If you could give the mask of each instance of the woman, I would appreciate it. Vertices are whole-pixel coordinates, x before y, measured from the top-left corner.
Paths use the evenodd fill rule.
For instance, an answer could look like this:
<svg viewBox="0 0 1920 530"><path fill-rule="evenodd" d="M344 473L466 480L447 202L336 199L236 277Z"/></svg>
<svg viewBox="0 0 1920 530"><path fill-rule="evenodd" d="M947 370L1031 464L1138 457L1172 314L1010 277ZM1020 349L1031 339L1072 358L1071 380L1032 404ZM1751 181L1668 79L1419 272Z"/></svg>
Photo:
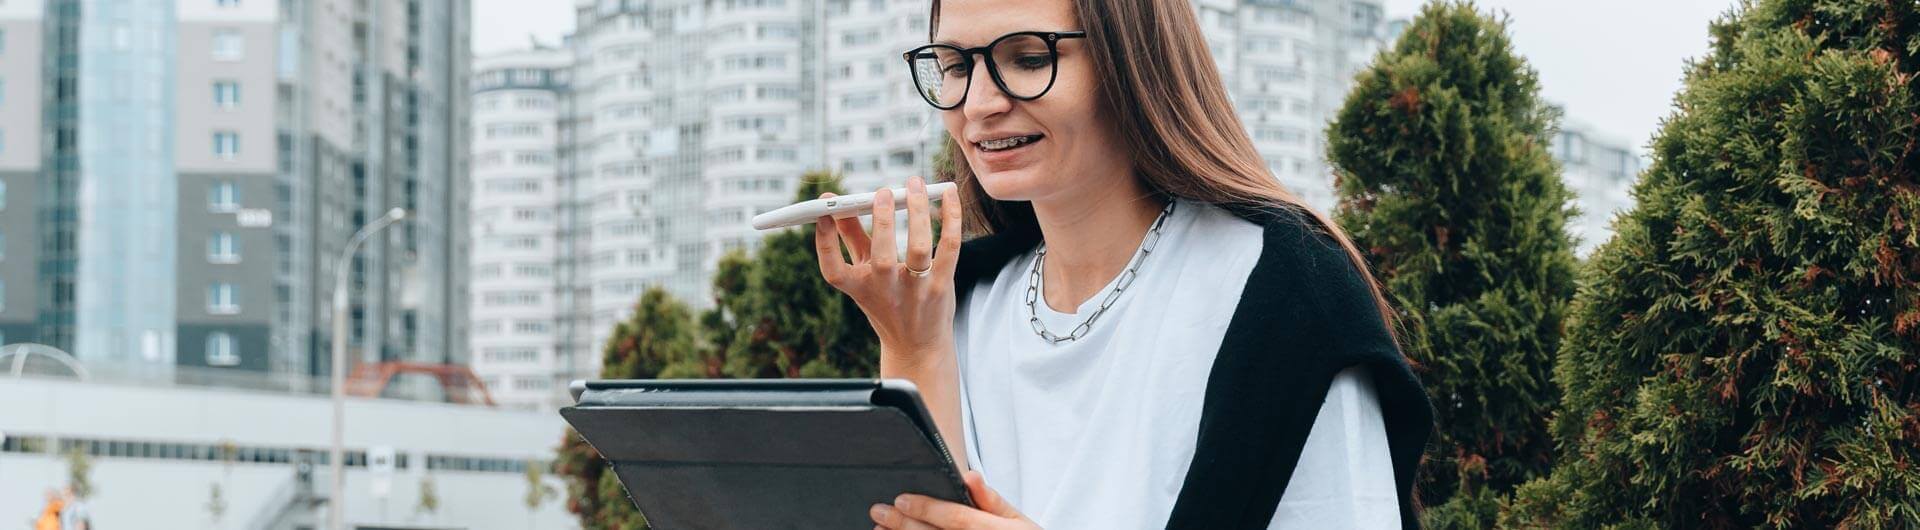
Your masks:
<svg viewBox="0 0 1920 530"><path fill-rule="evenodd" d="M1432 420L1430 406L1393 340L1385 303L1344 234L1281 188L1269 174L1235 116L1187 0L934 0L930 44L905 54L920 93L937 108L954 143L956 191L942 198L943 232L935 248L924 181L909 181L907 251L897 255L892 194L879 191L871 236L856 219L819 219L816 240L824 279L852 297L870 319L882 346L881 376L910 379L920 388L978 508L907 493L872 508L870 516L883 528L1323 528L1415 526L1410 487ZM987 234L961 244L962 226Z"/></svg>

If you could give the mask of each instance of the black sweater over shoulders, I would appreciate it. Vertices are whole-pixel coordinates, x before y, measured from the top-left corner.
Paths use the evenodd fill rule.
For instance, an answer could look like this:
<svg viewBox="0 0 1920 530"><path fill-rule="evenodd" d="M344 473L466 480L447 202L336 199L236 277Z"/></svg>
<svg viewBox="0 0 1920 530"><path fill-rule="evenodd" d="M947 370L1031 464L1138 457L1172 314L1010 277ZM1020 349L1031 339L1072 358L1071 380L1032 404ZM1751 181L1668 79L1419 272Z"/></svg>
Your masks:
<svg viewBox="0 0 1920 530"><path fill-rule="evenodd" d="M1224 204L1218 206L1264 228L1264 247L1247 281L1211 369L1200 421L1196 451L1167 525L1174 529L1250 529L1267 527L1295 469L1308 434L1335 375L1347 367L1364 364L1372 374L1385 422L1403 528L1419 528L1411 496L1417 467L1433 429L1434 413L1422 385L1393 341L1361 271L1353 265L1344 250L1305 213L1291 208ZM978 282L994 277L1012 259L1038 245L1037 234L986 235L963 243L955 275L957 296L963 300Z"/></svg>

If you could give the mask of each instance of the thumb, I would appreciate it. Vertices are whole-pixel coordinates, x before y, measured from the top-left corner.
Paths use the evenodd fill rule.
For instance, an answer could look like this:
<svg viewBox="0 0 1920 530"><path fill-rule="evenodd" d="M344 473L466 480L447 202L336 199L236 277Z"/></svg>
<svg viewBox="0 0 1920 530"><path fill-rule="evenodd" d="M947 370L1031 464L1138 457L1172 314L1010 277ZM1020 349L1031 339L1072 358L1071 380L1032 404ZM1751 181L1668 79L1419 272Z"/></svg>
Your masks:
<svg viewBox="0 0 1920 530"><path fill-rule="evenodd" d="M1017 519L1026 520L1025 516L993 490L985 485L983 475L977 471L970 470L963 473L963 480L979 509L998 516Z"/></svg>

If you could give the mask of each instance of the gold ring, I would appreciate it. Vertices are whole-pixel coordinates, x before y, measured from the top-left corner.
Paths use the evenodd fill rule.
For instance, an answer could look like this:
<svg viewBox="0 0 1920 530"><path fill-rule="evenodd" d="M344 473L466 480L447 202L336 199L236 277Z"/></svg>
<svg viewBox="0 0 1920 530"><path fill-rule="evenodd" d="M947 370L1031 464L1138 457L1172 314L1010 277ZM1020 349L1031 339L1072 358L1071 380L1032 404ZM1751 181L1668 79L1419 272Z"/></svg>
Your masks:
<svg viewBox="0 0 1920 530"><path fill-rule="evenodd" d="M924 270L915 270L909 267L906 267L906 271L911 275L918 278L924 278L929 276L932 268L931 264Z"/></svg>

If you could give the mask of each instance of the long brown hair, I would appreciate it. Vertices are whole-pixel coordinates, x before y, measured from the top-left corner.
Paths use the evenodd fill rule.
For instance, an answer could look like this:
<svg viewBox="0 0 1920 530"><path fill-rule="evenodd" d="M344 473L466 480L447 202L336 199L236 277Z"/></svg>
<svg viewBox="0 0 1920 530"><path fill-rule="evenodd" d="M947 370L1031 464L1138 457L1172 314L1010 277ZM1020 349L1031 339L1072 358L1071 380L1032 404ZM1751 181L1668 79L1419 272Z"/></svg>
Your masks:
<svg viewBox="0 0 1920 530"><path fill-rule="evenodd" d="M1135 153L1134 172L1151 194L1213 204L1242 204L1295 210L1340 244L1366 280L1390 334L1397 335L1394 315L1362 255L1342 230L1321 213L1308 206L1271 176L1234 110L1189 2L1182 0L1071 0L1086 39L1101 89L1101 102L1122 133L1128 152ZM951 140L944 146L952 173L940 176L957 183L964 207L965 225L977 235L1004 233L1038 238L1039 226L1029 201L998 201L987 195L961 154L957 140ZM928 40L937 32L941 0L932 0Z"/></svg>

